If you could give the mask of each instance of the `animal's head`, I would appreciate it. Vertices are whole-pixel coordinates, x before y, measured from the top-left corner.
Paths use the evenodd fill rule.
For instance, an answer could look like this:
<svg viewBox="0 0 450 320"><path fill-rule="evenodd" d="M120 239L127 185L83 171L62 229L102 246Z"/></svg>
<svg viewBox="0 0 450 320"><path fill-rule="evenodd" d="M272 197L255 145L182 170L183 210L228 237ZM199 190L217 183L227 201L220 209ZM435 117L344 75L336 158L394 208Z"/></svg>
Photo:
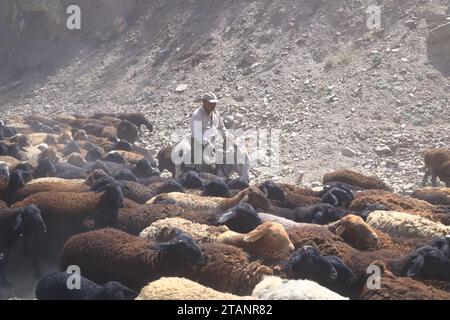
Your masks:
<svg viewBox="0 0 450 320"><path fill-rule="evenodd" d="M293 253L286 265L286 271L291 271L296 279L308 279L318 281L333 281L337 279L338 275L337 271L331 262L325 257L315 248L311 246L304 246Z"/></svg>
<svg viewBox="0 0 450 320"><path fill-rule="evenodd" d="M9 183L9 185L13 190L17 190L25 185L26 182L25 179L27 176L27 175L23 170L19 169L15 169L15 170L11 172Z"/></svg>
<svg viewBox="0 0 450 320"><path fill-rule="evenodd" d="M132 144L127 141L123 140L120 140L116 143L115 148L116 150L131 151L132 151Z"/></svg>
<svg viewBox="0 0 450 320"><path fill-rule="evenodd" d="M30 146L27 136L22 134L18 134L13 137L12 136L12 141L17 144L20 148L24 148L25 147Z"/></svg>
<svg viewBox="0 0 450 320"><path fill-rule="evenodd" d="M333 266L337 272L338 274L338 280L340 284L344 285L348 288L356 284L357 280L357 279L352 269L351 269L346 265L344 261L339 258L335 256L326 256L326 258Z"/></svg>
<svg viewBox="0 0 450 320"><path fill-rule="evenodd" d="M183 187L191 189L202 189L204 186L202 181L197 172L193 171L188 171L180 176L177 180Z"/></svg>
<svg viewBox="0 0 450 320"><path fill-rule="evenodd" d="M257 227L263 223L257 212L253 208L250 204L244 203L240 203L229 211L225 213L220 217L218 222L221 224L224 224L232 230L236 232L243 233L247 233L253 230Z"/></svg>
<svg viewBox="0 0 450 320"><path fill-rule="evenodd" d="M124 157L118 152L113 151L108 153L107 153L103 159L105 161L113 162L119 164L126 164L126 161Z"/></svg>
<svg viewBox="0 0 450 320"><path fill-rule="evenodd" d="M24 208L19 209L17 217L12 227L15 232L24 236L25 237L29 237L35 234L46 234L46 226L42 217L40 209L36 205L31 205Z"/></svg>
<svg viewBox="0 0 450 320"><path fill-rule="evenodd" d="M93 162L94 162L103 158L104 155L104 151L99 147L94 147L90 149L89 149L85 157L86 161Z"/></svg>
<svg viewBox="0 0 450 320"><path fill-rule="evenodd" d="M250 187L241 192L244 192L245 196L242 200L242 202L246 202L250 204L255 208L261 209L261 210L265 211L269 211L270 209L270 203L265 194L260 190L256 187Z"/></svg>
<svg viewBox="0 0 450 320"><path fill-rule="evenodd" d="M335 221L340 219L341 217L339 213L337 208L331 205L327 204L319 204L320 207L321 205L321 210L316 213L313 217L312 222L315 224L324 225Z"/></svg>
<svg viewBox="0 0 450 320"><path fill-rule="evenodd" d="M238 177L228 181L228 183L227 184L229 189L236 190L243 190L249 187L249 186L248 182L244 179L240 177Z"/></svg>
<svg viewBox="0 0 450 320"><path fill-rule="evenodd" d="M157 190L159 194L163 194L167 193L176 192L185 193L185 189L175 180L170 180L161 184L157 189Z"/></svg>
<svg viewBox="0 0 450 320"><path fill-rule="evenodd" d="M11 127L6 126L6 127L3 128L3 133L4 137L9 138L10 138L18 134L17 130Z"/></svg>
<svg viewBox="0 0 450 320"><path fill-rule="evenodd" d="M231 197L231 192L227 185L223 181L217 180L215 180L205 185L204 190L202 194L204 196L216 197L227 198Z"/></svg>
<svg viewBox="0 0 450 320"><path fill-rule="evenodd" d="M138 180L138 178L128 169L120 169L114 177L115 179L119 180L128 181L132 181L137 182Z"/></svg>
<svg viewBox="0 0 450 320"><path fill-rule="evenodd" d="M336 207L339 207L348 208L352 200L354 199L352 191L342 188L337 187L333 187L328 189L322 197L321 201L324 203L327 203L332 205Z"/></svg>
<svg viewBox="0 0 450 320"><path fill-rule="evenodd" d="M379 238L375 231L366 223L364 221L361 217L352 214L344 217L339 220L335 225L335 233L353 246L360 249L365 249L375 247L378 245L378 240Z"/></svg>
<svg viewBox="0 0 450 320"><path fill-rule="evenodd" d="M138 293L128 288L119 282L111 281L104 284L94 298L96 300L134 300L138 295Z"/></svg>
<svg viewBox="0 0 450 320"><path fill-rule="evenodd" d="M143 124L149 132L153 132L153 126L151 122L146 118L143 115L142 117L141 124Z"/></svg>
<svg viewBox="0 0 450 320"><path fill-rule="evenodd" d="M86 181L87 181L87 185L92 186L94 185L96 181L104 177L109 176L104 170L100 169L95 169L90 172Z"/></svg>
<svg viewBox="0 0 450 320"><path fill-rule="evenodd" d="M167 146L163 148L158 152L156 157L158 161L158 168L161 172L165 169L170 170L168 171L173 170L173 168L175 165L173 161L172 160L172 155L173 147L171 146Z"/></svg>
<svg viewBox="0 0 450 320"><path fill-rule="evenodd" d="M97 188L96 192L104 192L102 199L104 204L110 208L119 209L124 207L124 198L122 190L122 187L125 188L122 184L117 183L114 179L110 177L106 177L105 181L106 181L110 178L114 180L105 185L103 184L107 182L99 181L99 185L104 185ZM100 180L104 179L104 178L100 179ZM93 188L95 187L91 187L91 189Z"/></svg>
<svg viewBox="0 0 450 320"><path fill-rule="evenodd" d="M286 195L283 189L275 183L273 181L267 180L262 183L259 187L260 190L266 194L268 198L282 202L285 202L287 199Z"/></svg>
<svg viewBox="0 0 450 320"><path fill-rule="evenodd" d="M51 147L46 146L42 149L41 148L41 153L38 158L40 159L43 158L47 158L51 161L55 163L59 161L59 158L58 153L55 147L51 146Z"/></svg>
<svg viewBox="0 0 450 320"><path fill-rule="evenodd" d="M78 167L83 167L86 163L86 162L83 158L79 153L72 153L68 156L67 161L68 163Z"/></svg>
<svg viewBox="0 0 450 320"><path fill-rule="evenodd" d="M56 136L52 135L46 135L48 136L44 139L43 143L44 143L50 146L56 146L58 143Z"/></svg>
<svg viewBox="0 0 450 320"><path fill-rule="evenodd" d="M54 164L50 159L46 157L43 157L38 160L38 164L34 173L35 178L44 177L48 177L55 176L56 174L56 169Z"/></svg>
<svg viewBox="0 0 450 320"><path fill-rule="evenodd" d="M419 276L426 279L434 279L446 281L450 281L450 276L449 272L450 268L450 259L446 256L438 249L430 246L425 246L415 250L408 258L405 267L407 277L412 277Z"/></svg>
<svg viewBox="0 0 450 320"><path fill-rule="evenodd" d="M81 129L80 129L78 130L77 130L73 136L73 139L76 140L83 140L87 141L89 139L87 134L85 130Z"/></svg>
<svg viewBox="0 0 450 320"><path fill-rule="evenodd" d="M17 144L13 143L15 144L8 145L7 148L7 155L8 155L17 159L20 160L22 159L22 156L20 151L20 147Z"/></svg>
<svg viewBox="0 0 450 320"><path fill-rule="evenodd" d="M244 237L244 241L248 243L252 243L261 248L258 248L263 252L267 250L273 252L277 253L284 257L288 257L294 250L294 246L290 240L284 228L281 224L273 222L265 222L250 232Z"/></svg>
<svg viewBox="0 0 450 320"><path fill-rule="evenodd" d="M439 250L446 256L449 258L450 258L450 235L447 235L447 236L435 240L430 243L429 246L433 247Z"/></svg>
<svg viewBox="0 0 450 320"><path fill-rule="evenodd" d="M153 167L150 161L146 159L142 159L137 162L135 167L133 171L140 177L146 178L148 177L155 176L159 176L160 174L159 170Z"/></svg>
<svg viewBox="0 0 450 320"><path fill-rule="evenodd" d="M10 174L9 165L5 163L0 163L0 190L4 190L7 186L9 182L10 178Z"/></svg>
<svg viewBox="0 0 450 320"><path fill-rule="evenodd" d="M155 249L163 251L180 261L186 262L190 264L200 264L204 262L204 258L202 253L200 249L192 238L181 231L176 231L177 235L171 240L167 242L161 242L154 245Z"/></svg>
<svg viewBox="0 0 450 320"><path fill-rule="evenodd" d="M76 141L73 140L68 143L68 145L64 148L63 153L66 157L67 156L73 153L76 153L80 154L81 152L81 150L80 146L77 141Z"/></svg>

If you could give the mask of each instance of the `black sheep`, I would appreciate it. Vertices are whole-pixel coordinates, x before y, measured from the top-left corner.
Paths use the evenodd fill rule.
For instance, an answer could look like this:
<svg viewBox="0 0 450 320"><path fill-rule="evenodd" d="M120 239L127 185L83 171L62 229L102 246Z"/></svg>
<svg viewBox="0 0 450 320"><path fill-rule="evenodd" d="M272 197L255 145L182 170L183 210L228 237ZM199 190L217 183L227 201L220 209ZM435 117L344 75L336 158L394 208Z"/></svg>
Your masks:
<svg viewBox="0 0 450 320"><path fill-rule="evenodd" d="M259 189L267 195L268 199L276 200L282 203L288 200L285 193L283 189L275 183L271 181L267 180L262 183L259 187Z"/></svg>
<svg viewBox="0 0 450 320"><path fill-rule="evenodd" d="M120 169L114 176L115 180L131 181L138 182L138 178L128 169Z"/></svg>
<svg viewBox="0 0 450 320"><path fill-rule="evenodd" d="M137 126L140 134L141 132L141 126L144 125L151 133L153 130L153 126L150 122L143 114L139 113L120 113L116 115L116 117L122 120L127 120Z"/></svg>
<svg viewBox="0 0 450 320"><path fill-rule="evenodd" d="M111 152L107 154L106 154L102 161L107 161L112 162L123 165L126 164L126 160L125 159L120 153L116 152Z"/></svg>
<svg viewBox="0 0 450 320"><path fill-rule="evenodd" d="M424 279L433 279L445 281L450 281L450 259L440 250L434 247L429 246L425 246L417 249L407 257L404 271L408 277L418 277Z"/></svg>
<svg viewBox="0 0 450 320"><path fill-rule="evenodd" d="M217 197L226 198L230 198L231 196L231 192L227 185L223 181L217 180L209 182L205 185L204 190L202 193L202 196Z"/></svg>
<svg viewBox="0 0 450 320"><path fill-rule="evenodd" d="M40 270L37 258L37 252L36 247L42 235L46 233L46 227L41 215L39 208L34 205L32 205L18 209L0 209L0 287L9 286L4 272L7 261L8 255L13 248L17 241L21 238L23 243L24 255L29 256L34 270L35 276L39 276Z"/></svg>
<svg viewBox="0 0 450 320"><path fill-rule="evenodd" d="M234 190L243 190L249 187L251 187L250 186L246 180L240 177L238 177L233 179L232 179L227 182L229 189Z"/></svg>
<svg viewBox="0 0 450 320"><path fill-rule="evenodd" d="M150 282L164 276L172 276L177 275L179 270L185 267L204 263L203 255L193 239L185 234L180 234L170 241L162 243L151 243L145 240L115 229L103 229L72 236L65 244L61 254L60 265L61 270L66 270L69 265L78 265L85 276L95 282L101 284L111 281L119 281L133 290L139 290Z"/></svg>
<svg viewBox="0 0 450 320"><path fill-rule="evenodd" d="M54 164L51 160L46 157L43 157L39 159L38 164L36 168L33 173L33 176L35 179L40 178L49 177L53 177L55 176L57 172Z"/></svg>
<svg viewBox="0 0 450 320"><path fill-rule="evenodd" d="M139 134L139 130L137 126L127 120L122 120L119 125L117 129L117 135L119 139L128 141L129 142L133 144L134 144L137 139Z"/></svg>
<svg viewBox="0 0 450 320"><path fill-rule="evenodd" d="M85 160L89 162L94 162L98 160L101 160L104 156L104 151L99 147L95 147L88 149L88 152L86 153Z"/></svg>
<svg viewBox="0 0 450 320"><path fill-rule="evenodd" d="M10 205L13 202L13 198L16 191L25 185L26 181L25 180L27 173L21 169L14 169L10 174L9 182L1 195L2 199Z"/></svg>
<svg viewBox="0 0 450 320"><path fill-rule="evenodd" d="M203 189L204 187L202 180L199 176L197 172L193 171L188 171L180 176L177 180L183 187L190 189Z"/></svg>
<svg viewBox="0 0 450 320"><path fill-rule="evenodd" d="M146 159L142 159L137 162L135 167L132 170L133 174L135 175L139 178L148 178L152 176L158 176L161 174L160 173L157 169L152 166L150 161Z"/></svg>
<svg viewBox="0 0 450 320"><path fill-rule="evenodd" d="M2 142L0 142L0 156L10 156L18 160L22 160L22 157L19 146L16 144L9 144Z"/></svg>
<svg viewBox="0 0 450 320"><path fill-rule="evenodd" d="M137 297L138 293L129 289L120 283L118 282L109 282L103 285L99 285L81 276L79 279L79 288L69 289L67 284L71 274L64 272L53 272L43 277L37 285L35 293L38 300L132 300Z"/></svg>
<svg viewBox="0 0 450 320"><path fill-rule="evenodd" d="M335 256L323 256L318 249L311 246L305 246L294 252L285 266L285 271L289 274L291 273L295 279L306 279L314 281L321 285L326 287L341 294L350 295L357 294L355 292L357 281L356 277L352 270L339 258Z"/></svg>
<svg viewBox="0 0 450 320"><path fill-rule="evenodd" d="M343 215L342 210L331 205L324 203L320 203L322 204L317 204L304 207L300 207L295 209L295 217L294 221L298 222L319 224L323 225L340 219Z"/></svg>
<svg viewBox="0 0 450 320"><path fill-rule="evenodd" d="M322 194L321 202L330 204L336 207L348 208L351 202L354 198L352 191L346 188L342 187L326 187L325 185L324 189L323 196Z"/></svg>
<svg viewBox="0 0 450 320"><path fill-rule="evenodd" d="M229 211L225 213L219 218L218 222L227 226L231 230L240 233L247 233L253 230L261 224L263 223L257 212L253 208L250 204L245 203L241 203L236 206Z"/></svg>
<svg viewBox="0 0 450 320"><path fill-rule="evenodd" d="M63 151L63 155L67 157L68 156L73 153L77 153L81 154L81 148L77 141L70 141L67 146L66 145Z"/></svg>

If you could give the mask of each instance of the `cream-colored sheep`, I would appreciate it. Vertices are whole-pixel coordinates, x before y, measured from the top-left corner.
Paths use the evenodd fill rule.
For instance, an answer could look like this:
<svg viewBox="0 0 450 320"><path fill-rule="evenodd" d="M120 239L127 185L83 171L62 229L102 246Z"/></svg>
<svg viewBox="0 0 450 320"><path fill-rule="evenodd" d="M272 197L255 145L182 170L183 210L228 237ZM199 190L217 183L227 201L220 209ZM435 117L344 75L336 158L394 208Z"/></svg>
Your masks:
<svg viewBox="0 0 450 320"><path fill-rule="evenodd" d="M258 299L265 300L349 300L349 298L340 295L310 280L288 280L273 276L266 276L261 282L257 284L252 293L252 296Z"/></svg>
<svg viewBox="0 0 450 320"><path fill-rule="evenodd" d="M264 194L256 187L250 187L244 190L243 190L231 198L207 197L191 194L175 192L157 195L146 202L148 204L159 203L174 204L185 209L222 213L242 202L247 202L264 210L270 208L270 203Z"/></svg>
<svg viewBox="0 0 450 320"><path fill-rule="evenodd" d="M163 277L156 281L150 283L142 289L136 300L239 300L243 299L248 300L253 300L256 298L249 296L239 296L227 293L223 293L184 278L170 277Z"/></svg>
<svg viewBox="0 0 450 320"><path fill-rule="evenodd" d="M191 236L197 243L214 242L218 242L231 245L242 248L252 254L265 257L286 258L294 251L294 247L282 225L272 222L267 222L262 224L252 231L246 234L242 234L231 231L226 226L215 227L196 223L180 218L167 218L154 222L152 225L141 232L140 237L152 241L156 241L170 237L174 229L180 230Z"/></svg>
<svg viewBox="0 0 450 320"><path fill-rule="evenodd" d="M423 217L402 212L390 211L374 211L368 216L367 223L371 226L391 236L409 237L428 238L436 238L448 235L450 234L450 226L446 226L438 222L432 221Z"/></svg>

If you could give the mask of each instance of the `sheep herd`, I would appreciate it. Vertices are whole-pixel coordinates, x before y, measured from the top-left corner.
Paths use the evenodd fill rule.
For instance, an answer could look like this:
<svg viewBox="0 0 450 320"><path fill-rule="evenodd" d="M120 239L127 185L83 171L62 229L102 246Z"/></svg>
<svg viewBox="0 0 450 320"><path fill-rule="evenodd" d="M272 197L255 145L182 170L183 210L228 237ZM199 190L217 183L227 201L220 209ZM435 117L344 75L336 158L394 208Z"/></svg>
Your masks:
<svg viewBox="0 0 450 320"><path fill-rule="evenodd" d="M11 117L0 121L0 295L4 299L17 284L9 274L20 265L28 265L36 280L31 289L37 299L140 300L174 299L179 300L243 300L274 299L282 300L417 299L450 299L450 149L428 149L424 158L426 169L424 185L431 174L433 186L419 188L408 196L395 193L379 178L344 169L328 173L323 178L323 187L313 189L267 181L250 185L240 177L226 179L207 173L189 171L175 178L167 146L154 158L152 153L136 144L142 129L152 131L153 125L140 113L119 113L115 114L59 115L52 119L36 115ZM79 287L69 289L68 282L77 275ZM54 266L52 272L43 272L42 263ZM23 249L21 254L11 259L20 243ZM173 175L160 175L166 169ZM438 186L438 179L447 186Z"/></svg>

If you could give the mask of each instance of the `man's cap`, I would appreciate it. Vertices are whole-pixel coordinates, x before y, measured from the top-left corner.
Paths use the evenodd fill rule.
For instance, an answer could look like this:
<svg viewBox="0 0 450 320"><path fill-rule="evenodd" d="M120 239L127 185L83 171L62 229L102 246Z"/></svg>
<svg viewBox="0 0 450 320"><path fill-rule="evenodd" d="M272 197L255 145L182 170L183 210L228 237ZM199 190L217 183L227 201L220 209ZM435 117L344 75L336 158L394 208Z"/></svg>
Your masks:
<svg viewBox="0 0 450 320"><path fill-rule="evenodd" d="M203 96L203 100L205 100L211 103L217 103L218 101L218 100L215 94L211 92L207 93L206 92Z"/></svg>

